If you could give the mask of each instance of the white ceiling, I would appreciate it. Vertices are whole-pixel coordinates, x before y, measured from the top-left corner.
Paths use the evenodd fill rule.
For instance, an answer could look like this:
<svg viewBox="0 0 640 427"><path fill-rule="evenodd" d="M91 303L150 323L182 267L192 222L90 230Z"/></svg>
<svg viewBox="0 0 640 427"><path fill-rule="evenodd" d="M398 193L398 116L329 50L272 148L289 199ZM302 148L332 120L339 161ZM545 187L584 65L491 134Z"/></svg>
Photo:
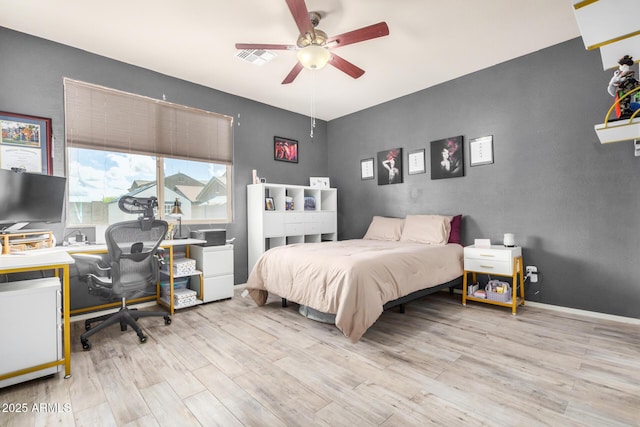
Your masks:
<svg viewBox="0 0 640 427"><path fill-rule="evenodd" d="M295 44L298 34L296 25L284 0L113 0L106 2L86 0L0 0L0 26L37 36L226 92L306 115L311 114L311 97L315 96L316 117L329 120L412 93L579 36L571 0L306 0L308 11L320 11L323 17L318 27L331 36L340 34L386 20L390 30L389 36L342 47L334 51L367 72L357 81L331 66L315 71L303 70L292 84L280 85L296 62L295 51L275 51L277 57L269 63L259 66L236 58L235 42L254 43Z"/></svg>

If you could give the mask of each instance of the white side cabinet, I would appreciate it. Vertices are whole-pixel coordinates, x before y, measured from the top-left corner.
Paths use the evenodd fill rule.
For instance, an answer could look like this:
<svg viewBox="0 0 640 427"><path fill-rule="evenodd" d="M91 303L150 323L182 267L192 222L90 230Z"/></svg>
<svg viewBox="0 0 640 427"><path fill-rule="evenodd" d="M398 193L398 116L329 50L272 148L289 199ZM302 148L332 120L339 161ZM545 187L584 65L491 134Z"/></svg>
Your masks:
<svg viewBox="0 0 640 427"><path fill-rule="evenodd" d="M228 244L221 246L207 246L191 245L190 250L190 257L196 260L196 269L202 272L203 276L204 288L200 294L203 302L208 302L231 298L233 297L234 289L234 258L233 245Z"/></svg>
<svg viewBox="0 0 640 427"><path fill-rule="evenodd" d="M5 374L34 366L43 365L62 358L62 333L60 280L55 277L4 283L0 284L0 342L0 374ZM0 381L0 388L58 372L62 366L58 365Z"/></svg>
<svg viewBox="0 0 640 427"><path fill-rule="evenodd" d="M250 273L260 256L267 250L274 247L295 243L310 243L337 240L337 188L314 188L306 186L263 183L247 185L247 219L248 241L248 272Z"/></svg>

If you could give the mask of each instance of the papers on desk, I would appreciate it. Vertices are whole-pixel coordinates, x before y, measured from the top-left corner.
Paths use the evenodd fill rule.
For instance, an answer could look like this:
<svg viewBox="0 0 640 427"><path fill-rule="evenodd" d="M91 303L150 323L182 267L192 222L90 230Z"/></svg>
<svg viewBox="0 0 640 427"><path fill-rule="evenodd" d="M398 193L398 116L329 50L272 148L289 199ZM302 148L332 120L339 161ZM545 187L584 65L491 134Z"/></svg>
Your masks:
<svg viewBox="0 0 640 427"><path fill-rule="evenodd" d="M7 255L17 255L21 256L26 255L43 255L56 252L57 253L62 252L66 252L64 248L60 247L55 247L51 248L48 248L34 249L23 251L14 251Z"/></svg>

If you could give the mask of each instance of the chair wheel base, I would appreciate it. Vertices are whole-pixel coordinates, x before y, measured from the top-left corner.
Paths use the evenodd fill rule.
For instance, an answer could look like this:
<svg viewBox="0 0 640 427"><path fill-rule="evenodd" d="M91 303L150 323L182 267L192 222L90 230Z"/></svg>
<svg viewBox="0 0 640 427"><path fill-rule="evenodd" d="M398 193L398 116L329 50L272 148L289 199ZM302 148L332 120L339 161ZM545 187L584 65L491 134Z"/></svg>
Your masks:
<svg viewBox="0 0 640 427"><path fill-rule="evenodd" d="M91 350L91 345L89 341L85 339L81 339L81 341L82 347L84 351L88 351Z"/></svg>
<svg viewBox="0 0 640 427"><path fill-rule="evenodd" d="M172 322L171 317L167 315L167 316L164 317L164 324L166 325L170 325Z"/></svg>

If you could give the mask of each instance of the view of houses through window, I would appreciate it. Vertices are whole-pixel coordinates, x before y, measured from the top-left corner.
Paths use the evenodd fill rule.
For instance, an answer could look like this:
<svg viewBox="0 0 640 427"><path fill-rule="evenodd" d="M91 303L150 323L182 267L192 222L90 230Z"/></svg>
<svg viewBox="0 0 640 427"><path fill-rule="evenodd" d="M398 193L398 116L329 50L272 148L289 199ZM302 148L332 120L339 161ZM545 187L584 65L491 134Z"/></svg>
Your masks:
<svg viewBox="0 0 640 427"><path fill-rule="evenodd" d="M118 206L118 199L125 195L137 197L158 197L160 207L155 216L171 219L170 214L176 199L180 204L183 221L196 220L203 222L231 222L229 177L231 166L197 161L82 148L68 148L68 204L67 225L106 225L121 221L134 219L132 215L121 211ZM162 187L157 186L159 182L163 182Z"/></svg>

